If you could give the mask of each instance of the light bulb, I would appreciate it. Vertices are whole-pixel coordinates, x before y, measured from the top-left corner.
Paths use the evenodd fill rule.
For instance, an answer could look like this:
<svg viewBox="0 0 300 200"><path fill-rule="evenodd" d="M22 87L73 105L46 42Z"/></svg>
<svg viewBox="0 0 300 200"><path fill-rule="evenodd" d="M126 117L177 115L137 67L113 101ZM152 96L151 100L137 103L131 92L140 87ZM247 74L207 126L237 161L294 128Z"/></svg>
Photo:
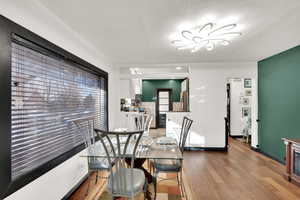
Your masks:
<svg viewBox="0 0 300 200"><path fill-rule="evenodd" d="M171 43L178 47L184 46L185 44L183 41L179 40L175 40L171 41Z"/></svg>
<svg viewBox="0 0 300 200"><path fill-rule="evenodd" d="M198 36L194 36L192 40L197 43L200 43L202 40L202 38Z"/></svg>
<svg viewBox="0 0 300 200"><path fill-rule="evenodd" d="M211 42L209 42L206 46L207 51L212 51L214 48L214 44Z"/></svg>
<svg viewBox="0 0 300 200"><path fill-rule="evenodd" d="M224 46L226 46L230 44L230 42L226 40L224 40L220 43Z"/></svg>
<svg viewBox="0 0 300 200"><path fill-rule="evenodd" d="M194 53L198 51L202 48L202 45L197 45L199 46L193 47L195 48L190 51L193 53Z"/></svg>

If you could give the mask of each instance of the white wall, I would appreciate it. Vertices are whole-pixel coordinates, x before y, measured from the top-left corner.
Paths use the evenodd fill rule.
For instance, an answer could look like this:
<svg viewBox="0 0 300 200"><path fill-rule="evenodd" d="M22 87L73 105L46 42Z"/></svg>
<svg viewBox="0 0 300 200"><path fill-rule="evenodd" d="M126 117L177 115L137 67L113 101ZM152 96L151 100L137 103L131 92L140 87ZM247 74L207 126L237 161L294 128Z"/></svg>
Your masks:
<svg viewBox="0 0 300 200"><path fill-rule="evenodd" d="M117 94L115 82L119 80L118 71L107 64L108 60L90 44L82 38L38 2L34 0L19 1L15 0L0 0L0 14L23 26L28 29L57 45L89 62L94 65L99 67L109 73L109 123L110 127L114 126L115 118L114 114L116 109L118 100L115 97ZM76 185L84 176L87 172L86 161L78 155L76 155L37 179L6 198L5 200L58 200L68 193L70 189Z"/></svg>
<svg viewBox="0 0 300 200"><path fill-rule="evenodd" d="M133 96L131 96L131 89L132 91L131 86L130 79L121 79L120 82L119 87L120 85L120 91L119 95L120 93L120 98L133 98Z"/></svg>
<svg viewBox="0 0 300 200"><path fill-rule="evenodd" d="M109 77L109 101L109 125L109 129L113 129L118 127L118 123L117 123L119 119L119 115L118 114L120 110L120 92L119 90L120 86L119 81L120 83L119 73L119 69L114 67L110 70Z"/></svg>
<svg viewBox="0 0 300 200"><path fill-rule="evenodd" d="M77 154L73 157L63 163L40 177L6 198L3 200L59 200L67 194L70 190L72 188L87 174L87 162Z"/></svg>
<svg viewBox="0 0 300 200"><path fill-rule="evenodd" d="M142 79L138 78L131 77L133 78L121 78L120 81L119 85L120 87L120 94L119 92L120 98L135 98L136 93L137 94L141 94L142 86Z"/></svg>
<svg viewBox="0 0 300 200"><path fill-rule="evenodd" d="M248 62L246 63L212 63L190 64L191 69L190 80L190 101L191 115L194 121L192 128L192 131L198 134L202 138L203 142L202 146L207 147L225 147L225 125L224 118L226 115L226 84L228 78L237 77L248 77L257 80L257 62ZM258 132L256 131L254 135Z"/></svg>

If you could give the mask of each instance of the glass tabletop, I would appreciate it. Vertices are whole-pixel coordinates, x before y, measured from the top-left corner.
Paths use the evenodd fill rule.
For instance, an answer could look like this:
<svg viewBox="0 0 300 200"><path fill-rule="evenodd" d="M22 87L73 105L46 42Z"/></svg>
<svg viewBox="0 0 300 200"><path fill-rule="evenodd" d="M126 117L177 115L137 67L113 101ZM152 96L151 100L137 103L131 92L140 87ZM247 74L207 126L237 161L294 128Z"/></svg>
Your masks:
<svg viewBox="0 0 300 200"><path fill-rule="evenodd" d="M136 151L135 158L154 159L183 159L182 153L176 141L176 139L167 137L159 137L157 138L149 136L142 136ZM86 151L82 152L80 156L82 157L101 158L107 158L104 147L99 140L98 142L86 149ZM125 156L126 157L132 157L133 148L135 140L129 142ZM121 142L120 148L122 153L125 145L126 139L125 137L123 141L121 137L120 144ZM110 137L115 150L116 150L117 143L115 138ZM114 156L112 149L108 149L109 154L112 159ZM119 129L120 131L124 131L124 129ZM113 131L118 131L117 129Z"/></svg>

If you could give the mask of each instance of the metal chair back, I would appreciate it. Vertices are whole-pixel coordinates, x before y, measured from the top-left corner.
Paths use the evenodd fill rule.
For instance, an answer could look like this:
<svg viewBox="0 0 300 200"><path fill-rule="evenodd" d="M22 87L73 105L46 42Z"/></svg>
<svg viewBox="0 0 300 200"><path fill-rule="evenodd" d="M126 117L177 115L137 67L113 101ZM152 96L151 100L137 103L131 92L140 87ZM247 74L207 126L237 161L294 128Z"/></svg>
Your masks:
<svg viewBox="0 0 300 200"><path fill-rule="evenodd" d="M179 147L182 153L184 150L184 149L187 138L189 132L192 124L193 122L194 121L188 118L189 117L184 117L183 119L181 131L179 143Z"/></svg>
<svg viewBox="0 0 300 200"><path fill-rule="evenodd" d="M82 118L75 120L72 121L73 124L77 127L77 131L81 136L84 142L86 149L95 143L95 137L93 129L94 129L94 117L85 117L87 118Z"/></svg>
<svg viewBox="0 0 300 200"><path fill-rule="evenodd" d="M146 117L144 130L148 135L150 131L150 127L153 119L152 115L148 114L147 113Z"/></svg>
<svg viewBox="0 0 300 200"><path fill-rule="evenodd" d="M99 138L103 146L109 163L111 175L112 177L116 174L122 174L122 169L128 167L126 163L124 158L131 159L131 164L130 168L132 169L134 165L134 162L138 145L144 130L129 132L111 132L95 129L95 132ZM125 176L119 176L111 179L117 182L115 183L111 183L112 186L117 185L116 189L112 187L112 196L116 196L124 194L128 191L128 187L133 187L134 179L133 174L131 174L131 178L132 184L128 185L124 185L125 183ZM133 196L133 190L131 190L132 194Z"/></svg>
<svg viewBox="0 0 300 200"><path fill-rule="evenodd" d="M151 123L153 118L152 119L152 115L148 114L141 114L137 116L136 117L136 121L135 128L138 130L143 130L148 133L149 133Z"/></svg>
<svg viewBox="0 0 300 200"><path fill-rule="evenodd" d="M148 119L148 115L146 114L137 114L135 117L135 129L138 130L145 130L146 123Z"/></svg>
<svg viewBox="0 0 300 200"><path fill-rule="evenodd" d="M72 121L72 122L77 128L78 134L80 134L84 142L86 150L87 151L92 154L95 153L95 148L91 148L96 142L96 136L94 130L94 117L85 117L87 118L82 118ZM101 161L100 160L99 158L92 157L88 157L88 166L89 168L95 164L96 162L97 164Z"/></svg>

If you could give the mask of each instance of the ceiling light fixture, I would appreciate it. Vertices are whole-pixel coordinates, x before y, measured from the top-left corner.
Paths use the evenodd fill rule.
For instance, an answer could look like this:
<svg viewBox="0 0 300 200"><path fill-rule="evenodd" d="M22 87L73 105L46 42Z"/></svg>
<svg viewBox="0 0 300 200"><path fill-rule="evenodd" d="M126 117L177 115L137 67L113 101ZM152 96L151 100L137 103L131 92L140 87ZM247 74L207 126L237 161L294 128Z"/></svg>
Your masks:
<svg viewBox="0 0 300 200"><path fill-rule="evenodd" d="M176 67L176 70L181 70L183 68L181 67Z"/></svg>
<svg viewBox="0 0 300 200"><path fill-rule="evenodd" d="M210 22L203 25L197 26L187 29L182 30L178 33L172 34L171 44L179 50L189 50L193 53L198 51L202 48L205 47L207 51L213 51L218 44L225 46L230 44L233 37L239 36L243 33L239 32L233 31L238 25L233 23L221 26L217 26L216 24Z"/></svg>

